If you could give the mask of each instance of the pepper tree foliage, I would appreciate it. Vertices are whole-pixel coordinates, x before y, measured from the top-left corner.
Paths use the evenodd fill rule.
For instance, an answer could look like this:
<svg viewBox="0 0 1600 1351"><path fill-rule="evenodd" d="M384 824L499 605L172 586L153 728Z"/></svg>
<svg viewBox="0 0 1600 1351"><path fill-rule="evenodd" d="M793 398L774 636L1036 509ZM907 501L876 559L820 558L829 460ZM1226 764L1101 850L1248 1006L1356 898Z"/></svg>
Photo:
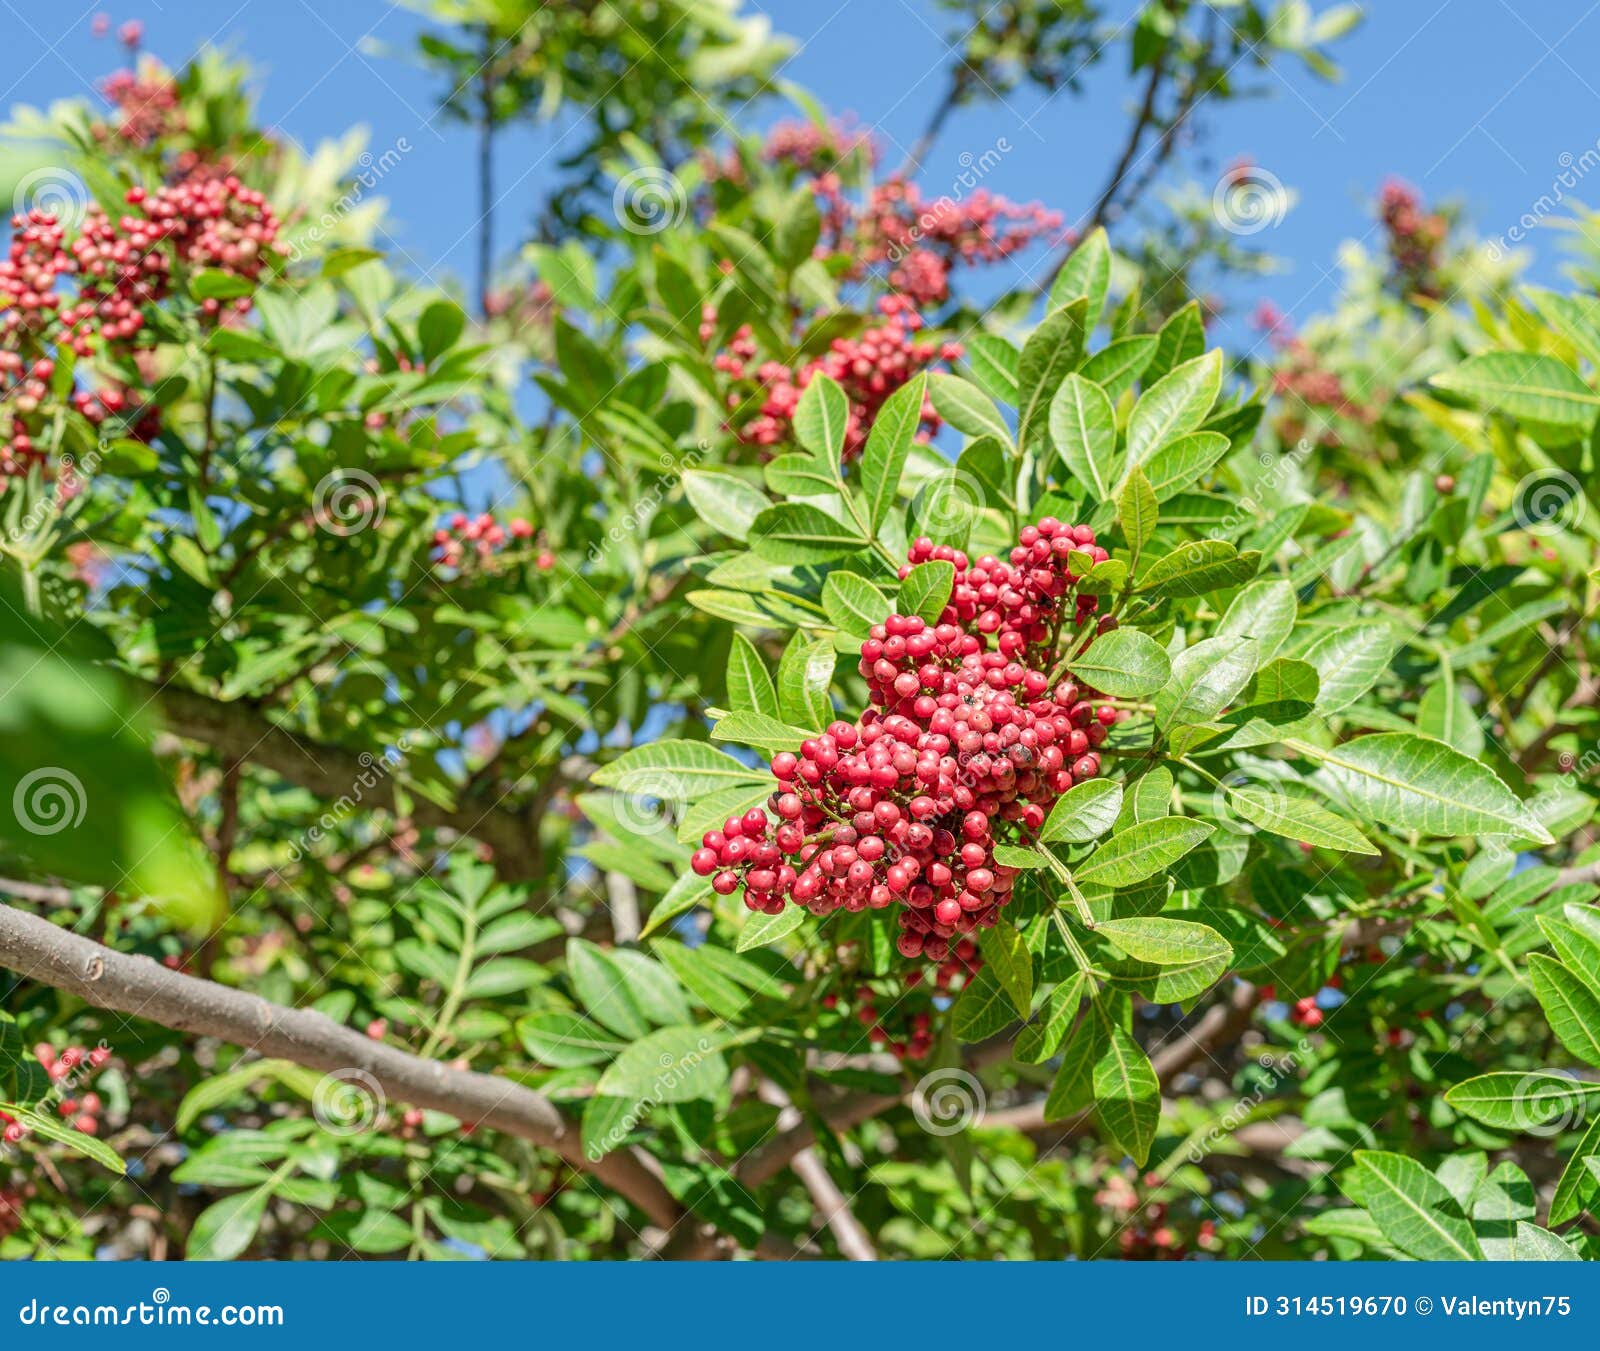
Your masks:
<svg viewBox="0 0 1600 1351"><path fill-rule="evenodd" d="M624 1256L680 1246L702 1223L748 1252L774 1240L832 1255L945 1256L1590 1257L1600 1157L1588 1071L1600 1067L1600 921L1596 920L1593 446L1600 309L1591 289L1529 290L1400 184L1384 189L1374 223L1384 256L1354 250L1333 312L1298 328L1271 312L1251 354L1212 348L1199 300L1175 301L1159 240L1088 232L1053 272L1060 223L1044 208L917 190L859 132L816 115L757 139L686 132L670 229L631 213L531 245L482 318L388 266L351 140L304 157L254 127L240 71L214 58L113 83L111 111L18 112L7 140L70 170L96 204L33 221L24 271L58 256L55 308L20 270L0 312L5 444L4 902L205 979L325 1013L381 1042L540 1089L583 1142L578 1162L344 1077L92 1008L38 980L6 981L0 1029L0 1254ZM591 1169L635 1150L649 1156L686 1220L670 1235ZM789 1147L798 1129L860 1223L853 1238ZM121 291L74 248L98 223L120 266ZM1130 64L1149 71L1151 30L1194 43L1153 5ZM1004 280L996 303L965 298L976 267Z"/></svg>

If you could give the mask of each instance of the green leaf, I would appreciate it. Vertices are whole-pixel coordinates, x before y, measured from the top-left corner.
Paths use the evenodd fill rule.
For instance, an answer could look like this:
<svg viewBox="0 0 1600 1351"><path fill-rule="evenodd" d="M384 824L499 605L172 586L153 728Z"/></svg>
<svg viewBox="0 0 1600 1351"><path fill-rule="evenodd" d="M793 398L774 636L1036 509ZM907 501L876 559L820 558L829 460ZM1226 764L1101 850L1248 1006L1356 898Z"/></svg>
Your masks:
<svg viewBox="0 0 1600 1351"><path fill-rule="evenodd" d="M1161 1113L1159 1082L1147 1055L1127 1030L1106 1018L1104 1047L1093 1068L1094 1114L1100 1129L1114 1147L1128 1153L1141 1168L1147 1162Z"/></svg>
<svg viewBox="0 0 1600 1351"><path fill-rule="evenodd" d="M1312 801L1282 791L1250 784L1236 785L1223 780L1231 808L1245 821L1278 836L1311 845L1360 854L1375 855L1380 852L1353 823Z"/></svg>
<svg viewBox="0 0 1600 1351"><path fill-rule="evenodd" d="M650 1024L634 997L624 974L608 955L593 944L580 938L571 938L568 944L566 956L569 980L577 997L593 1018L625 1039L642 1038L650 1029Z"/></svg>
<svg viewBox="0 0 1600 1351"><path fill-rule="evenodd" d="M712 729L712 738L755 748L771 756L783 751L793 751L803 741L820 729L812 726L799 727L758 713L734 712L721 717Z"/></svg>
<svg viewBox="0 0 1600 1351"><path fill-rule="evenodd" d="M955 571L954 564L947 560L935 559L913 567L901 583L895 606L896 614L921 616L928 624L935 624L948 603L953 590Z"/></svg>
<svg viewBox="0 0 1600 1351"><path fill-rule="evenodd" d="M1596 995L1600 997L1600 936L1590 931L1589 927L1580 927L1541 915L1538 921L1540 928L1555 949L1561 962L1583 980ZM1587 913L1574 906L1568 906L1567 911L1578 910L1580 914Z"/></svg>
<svg viewBox="0 0 1600 1351"><path fill-rule="evenodd" d="M428 305L419 317L417 331L421 357L430 366L459 341L466 329L467 319L463 310L450 300L439 300Z"/></svg>
<svg viewBox="0 0 1600 1351"><path fill-rule="evenodd" d="M529 1056L540 1063L555 1068L567 1068L609 1061L622 1049L625 1043L595 1023L574 1012L553 1011L526 1015L516 1022L516 1033Z"/></svg>
<svg viewBox="0 0 1600 1351"><path fill-rule="evenodd" d="M1072 1030L1061 1050L1061 1063L1046 1099L1044 1115L1046 1121L1059 1120L1082 1111L1093 1103L1095 1095L1096 1065L1106 1046L1105 1024L1096 1012L1092 1012Z"/></svg>
<svg viewBox="0 0 1600 1351"><path fill-rule="evenodd" d="M1212 407L1221 388L1222 363L1220 351L1213 351L1180 364L1144 392L1129 418L1126 438L1128 467L1141 464L1160 447L1179 436L1198 428Z"/></svg>
<svg viewBox="0 0 1600 1351"><path fill-rule="evenodd" d="M1157 561L1144 571L1136 591L1154 596L1198 596L1246 582L1254 577L1260 565L1260 554L1254 550L1240 555L1232 545L1220 540L1202 539L1185 544Z"/></svg>
<svg viewBox="0 0 1600 1351"><path fill-rule="evenodd" d="M1257 666L1257 645L1249 638L1214 637L1201 641L1186 649L1171 661L1171 677L1154 699L1156 723L1164 729L1209 721L1235 700L1248 683Z"/></svg>
<svg viewBox="0 0 1600 1351"><path fill-rule="evenodd" d="M234 1259L248 1249L260 1226L271 1191L263 1186L223 1197L202 1211L193 1221L184 1254L187 1259L201 1261L226 1261Z"/></svg>
<svg viewBox="0 0 1600 1351"><path fill-rule="evenodd" d="M986 964L984 969L993 970L996 979L1010 1000L1019 1017L1026 1019L1031 1008L1033 985L1032 956L1020 931L1006 920L1000 920L992 928L979 930L979 945Z"/></svg>
<svg viewBox="0 0 1600 1351"><path fill-rule="evenodd" d="M927 384L926 375L919 373L887 399L876 414L867 439L861 466L861 492L866 504L868 521L875 531L881 526L893 505L905 463L920 423Z"/></svg>
<svg viewBox="0 0 1600 1351"><path fill-rule="evenodd" d="M1113 697L1136 698L1160 691L1172 677L1172 665L1165 651L1147 634L1137 630L1119 628L1097 637L1082 654L1071 659L1067 666L1077 677L1095 689Z"/></svg>
<svg viewBox="0 0 1600 1351"><path fill-rule="evenodd" d="M1244 586L1234 597L1213 635L1217 637L1253 638L1257 645L1259 662L1264 664L1272 660L1294 627L1298 609L1294 585L1284 579L1263 579Z"/></svg>
<svg viewBox="0 0 1600 1351"><path fill-rule="evenodd" d="M1228 437L1218 432L1199 431L1176 438L1153 452L1143 467L1156 500L1164 501L1193 486L1223 457L1230 445Z"/></svg>
<svg viewBox="0 0 1600 1351"><path fill-rule="evenodd" d="M197 300L215 299L230 300L250 294L255 288L254 283L244 276L215 269L205 268L197 271L190 276L188 283L189 292Z"/></svg>
<svg viewBox="0 0 1600 1351"><path fill-rule="evenodd" d="M1012 445L1011 432L992 401L972 384L955 376L943 373L933 373L929 378L928 394L939 417L969 436L994 436L1004 445Z"/></svg>
<svg viewBox="0 0 1600 1351"><path fill-rule="evenodd" d="M1107 938L1124 953L1138 961L1164 966L1196 964L1232 960L1232 948L1224 938L1209 926L1197 922L1162 916L1101 920L1095 931Z"/></svg>
<svg viewBox="0 0 1600 1351"><path fill-rule="evenodd" d="M1432 377L1433 386L1463 397L1478 408L1546 426L1582 431L1593 425L1600 400L1570 366L1550 355L1518 352L1493 352L1472 356L1453 369Z"/></svg>
<svg viewBox="0 0 1600 1351"><path fill-rule="evenodd" d="M585 1156L592 1160L599 1160L625 1143L652 1104L640 1102L628 1097L614 1097L596 1094L585 1105L581 1121L580 1136Z"/></svg>
<svg viewBox="0 0 1600 1351"><path fill-rule="evenodd" d="M720 789L747 784L770 784L770 776L751 768L703 742L665 739L632 748L594 772L590 781L597 785L612 787L622 792L677 802L687 802Z"/></svg>
<svg viewBox="0 0 1600 1351"><path fill-rule="evenodd" d="M1548 1230L1524 1220L1517 1223L1513 1261L1581 1261L1579 1254L1564 1239Z"/></svg>
<svg viewBox="0 0 1600 1351"><path fill-rule="evenodd" d="M824 580L821 596L822 606L834 624L845 633L864 637L873 625L883 622L892 611L892 602L877 586L857 574L835 569Z"/></svg>
<svg viewBox="0 0 1600 1351"><path fill-rule="evenodd" d="M178 1131L185 1132L202 1116L218 1107L235 1100L255 1083L268 1081L284 1083L305 1098L311 1098L322 1078L318 1073L282 1059L263 1059L250 1061L204 1080L190 1089L179 1104L174 1123Z"/></svg>
<svg viewBox="0 0 1600 1351"><path fill-rule="evenodd" d="M1136 558L1155 530L1159 514L1156 494L1141 468L1133 467L1119 497L1119 520L1130 551Z"/></svg>
<svg viewBox="0 0 1600 1351"><path fill-rule="evenodd" d="M1528 960L1528 968L1534 991L1556 1036L1568 1051L1590 1066L1600 1067L1600 997L1579 977L1555 960L1542 954L1534 954Z"/></svg>
<svg viewBox="0 0 1600 1351"><path fill-rule="evenodd" d="M1319 679L1318 710L1325 713L1335 713L1347 708L1368 691L1387 667L1395 651L1395 640L1387 626L1380 623L1363 623L1328 631L1305 651L1302 658L1316 669Z"/></svg>
<svg viewBox="0 0 1600 1351"><path fill-rule="evenodd" d="M870 543L852 527L845 525L818 507L809 503L787 502L764 509L751 524L748 538L751 546L760 556L780 563L799 564L831 562L859 551Z"/></svg>
<svg viewBox="0 0 1600 1351"><path fill-rule="evenodd" d="M831 641L826 637L809 640L798 631L780 659L776 680L781 715L793 725L818 732L833 720L834 711L829 695L837 656Z"/></svg>
<svg viewBox="0 0 1600 1351"><path fill-rule="evenodd" d="M1547 844L1553 842L1549 834L1489 768L1444 744L1408 733L1381 733L1358 738L1327 750L1292 740L1285 744L1320 762L1327 779L1355 808L1382 825L1432 836L1516 834Z"/></svg>
<svg viewBox="0 0 1600 1351"><path fill-rule="evenodd" d="M1024 1063L1039 1064L1055 1054L1077 1017L1088 979L1082 972L1076 972L1053 989L1043 1007L1037 1020L1027 1025L1018 1036L1014 1048L1015 1058Z"/></svg>
<svg viewBox="0 0 1600 1351"><path fill-rule="evenodd" d="M1018 352L1004 339L992 334L981 331L964 336L965 353L969 371L975 384L999 403L1014 406L1018 397L1017 382Z"/></svg>
<svg viewBox="0 0 1600 1351"><path fill-rule="evenodd" d="M796 405L793 423L797 439L820 462L835 468L840 464L845 444L849 411L849 401L842 388L831 377L818 373L807 384Z"/></svg>
<svg viewBox="0 0 1600 1351"><path fill-rule="evenodd" d="M1136 335L1117 339L1085 361L1079 372L1083 378L1097 385L1113 400L1120 398L1134 383L1149 365L1156 352L1157 340L1154 335Z"/></svg>
<svg viewBox="0 0 1600 1351"><path fill-rule="evenodd" d="M1099 386L1079 374L1068 374L1062 381L1051 401L1049 419L1051 440L1067 469L1098 500L1111 500L1122 472L1116 446L1115 414L1111 401Z"/></svg>
<svg viewBox="0 0 1600 1351"><path fill-rule="evenodd" d="M119 1177L126 1172L124 1161L108 1143L80 1131L57 1117L16 1102L0 1104L5 1111L32 1134L65 1146L71 1150L92 1160Z"/></svg>
<svg viewBox="0 0 1600 1351"><path fill-rule="evenodd" d="M1183 817L1160 817L1130 826L1109 838L1076 873L1079 882L1114 887L1130 886L1169 868L1213 833L1215 827L1206 822Z"/></svg>
<svg viewBox="0 0 1600 1351"><path fill-rule="evenodd" d="M727 675L727 690L733 710L755 712L774 718L780 717L777 693L760 654L751 642L741 634L733 633Z"/></svg>
<svg viewBox="0 0 1600 1351"><path fill-rule="evenodd" d="M703 878L690 872L685 872L675 882L653 909L641 932L641 938L648 936L670 920L700 905L709 904L712 892L709 878Z"/></svg>
<svg viewBox="0 0 1600 1351"><path fill-rule="evenodd" d="M737 952L743 952L773 943L802 927L808 917L808 912L800 905L787 905L776 915L761 913L753 914L740 932L736 947Z"/></svg>
<svg viewBox="0 0 1600 1351"><path fill-rule="evenodd" d="M1417 728L1424 735L1446 743L1471 758L1477 759L1485 749L1486 739L1480 721L1452 680L1442 679L1430 685L1418 703Z"/></svg>
<svg viewBox="0 0 1600 1351"><path fill-rule="evenodd" d="M692 1016L679 983L665 966L645 954L629 948L618 948L608 955L622 973L635 1002L650 1022L659 1027L689 1023Z"/></svg>
<svg viewBox="0 0 1600 1351"><path fill-rule="evenodd" d="M602 1075L597 1090L604 1095L658 1103L678 1103L719 1097L727 1085L729 1069L713 1034L702 1028L687 1026L661 1029L633 1043Z"/></svg>
<svg viewBox="0 0 1600 1351"><path fill-rule="evenodd" d="M1018 367L1018 425L1017 444L1025 449L1035 449L1044 436L1053 399L1066 375L1082 362L1087 334L1085 320L1087 301L1080 298L1047 315L1024 344Z"/></svg>
<svg viewBox="0 0 1600 1351"><path fill-rule="evenodd" d="M1085 330L1092 332L1103 314L1111 277L1111 251L1104 227L1097 228L1077 244L1062 266L1051 288L1048 304L1051 310L1057 310L1079 298L1086 299L1086 311L1083 321Z"/></svg>
<svg viewBox="0 0 1600 1351"><path fill-rule="evenodd" d="M1361 1178L1363 1203L1386 1239L1417 1260L1479 1260L1483 1256L1472 1227L1449 1191L1415 1160L1400 1154L1376 1151L1356 1151L1355 1158Z"/></svg>
<svg viewBox="0 0 1600 1351"><path fill-rule="evenodd" d="M682 481L687 497L699 516L716 530L736 540L745 540L755 519L772 505L764 493L742 479L726 473L698 470L683 472Z"/></svg>
<svg viewBox="0 0 1600 1351"><path fill-rule="evenodd" d="M1600 1115L1589 1124L1562 1173L1551 1201L1548 1219L1551 1224L1564 1224L1585 1209L1593 1209L1600 1194L1600 1168L1594 1167L1600 1156Z"/></svg>
<svg viewBox="0 0 1600 1351"><path fill-rule="evenodd" d="M1557 1073L1500 1071L1481 1075L1454 1086L1445 1093L1445 1101L1456 1110L1491 1127L1526 1133L1585 1110L1588 1104L1600 1098L1600 1084L1586 1083Z"/></svg>
<svg viewBox="0 0 1600 1351"><path fill-rule="evenodd" d="M1040 843L1082 844L1099 838L1113 827L1121 810L1123 798L1123 786L1119 781L1095 778L1075 784L1055 802L1039 834Z"/></svg>
<svg viewBox="0 0 1600 1351"><path fill-rule="evenodd" d="M958 1040L965 1043L980 1041L998 1033L1015 1021L1016 1013L1010 998L993 972L984 966L968 983L958 996L951 1010L952 1030Z"/></svg>

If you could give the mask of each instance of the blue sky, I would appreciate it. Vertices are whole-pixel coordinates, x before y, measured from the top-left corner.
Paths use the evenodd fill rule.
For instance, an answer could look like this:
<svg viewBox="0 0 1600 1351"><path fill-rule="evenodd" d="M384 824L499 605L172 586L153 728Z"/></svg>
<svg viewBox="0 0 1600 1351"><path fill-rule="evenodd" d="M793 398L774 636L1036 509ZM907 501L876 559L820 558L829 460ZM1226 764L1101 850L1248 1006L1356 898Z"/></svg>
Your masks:
<svg viewBox="0 0 1600 1351"><path fill-rule="evenodd" d="M1370 232L1369 197L1386 174L1399 174L1434 198L1459 198L1485 235L1501 236L1600 139L1600 3L1513 4L1506 0L1373 0L1366 23L1335 49L1346 76L1330 86L1291 62L1279 73L1245 75L1264 95L1205 114L1204 158L1190 157L1196 178L1209 184L1227 161L1245 155L1294 189L1299 201L1286 219L1249 240L1285 260L1283 273L1236 296L1240 310L1265 293L1298 318L1312 313L1331 296L1338 243ZM263 120L307 145L361 122L378 152L403 140L413 148L382 185L395 219L393 238L420 270L463 278L471 269L471 148L466 132L434 116L438 81L408 59L420 21L409 8L363 0L311 5L302 0L154 0L108 11L114 20L143 19L152 51L173 62L210 40L256 61ZM911 144L939 96L950 16L924 0L758 0L754 5L800 45L784 74L878 130L892 146ZM924 182L936 193L954 182L963 155L1009 145L986 182L1007 196L1041 199L1074 218L1093 200L1124 132L1133 90L1119 62L1091 73L1083 96L1020 93L955 115L925 166ZM28 6L1 0L6 11L7 51L0 63L0 106L92 93L95 80L119 61L115 43L90 36L96 5ZM526 221L560 151L551 129L529 129L507 137L500 155L502 233ZM1553 277L1560 257L1553 232L1536 232L1536 276ZM1569 190L1600 204L1600 181ZM781 114L774 108L751 115L759 125Z"/></svg>

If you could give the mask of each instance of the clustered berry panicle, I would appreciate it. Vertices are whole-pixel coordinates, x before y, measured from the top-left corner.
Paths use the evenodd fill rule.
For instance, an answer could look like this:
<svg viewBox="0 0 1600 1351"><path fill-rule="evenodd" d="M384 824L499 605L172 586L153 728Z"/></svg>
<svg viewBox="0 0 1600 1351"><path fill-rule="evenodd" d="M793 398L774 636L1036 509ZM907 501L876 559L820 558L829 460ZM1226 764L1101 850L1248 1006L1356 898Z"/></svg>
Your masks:
<svg viewBox="0 0 1600 1351"><path fill-rule="evenodd" d="M175 269L219 271L255 284L280 248L278 218L262 194L229 175L194 178L148 191L138 186L127 191L124 212L114 218L98 205L91 206L72 240L56 216L39 208L14 216L8 254L0 263L0 415L6 425L0 435L0 486L11 476L26 474L43 456L35 440L44 422L58 355L134 357L154 345L147 308L169 296ZM71 406L94 423L121 416L131 434L148 439L156 430L157 410L131 396L124 385L114 382L99 388L71 392ZM252 308L249 295L226 301L206 297L199 306L206 319L219 322Z"/></svg>
<svg viewBox="0 0 1600 1351"><path fill-rule="evenodd" d="M772 359L750 367L758 351L749 326L740 327L727 349L715 356L714 367L744 385L728 392L726 403L737 420L732 427L743 442L771 449L792 440L793 419L803 391L819 373L838 382L850 402L842 458L847 461L859 456L865 445L867 432L884 401L918 374L936 363L957 361L964 351L958 343L919 341L915 335L924 327L924 318L907 297L890 295L877 301L884 321L852 338L836 338L826 354L796 367ZM940 425L930 400L923 400L922 427L930 434ZM714 332L715 310L708 307L702 318L702 337Z"/></svg>
<svg viewBox="0 0 1600 1351"><path fill-rule="evenodd" d="M1061 636L1086 645L1101 629L1095 597L1077 593L1072 555L1107 558L1090 529L1047 518L1025 528L1006 562L916 540L901 576L920 563L943 558L956 568L952 595L938 621L892 614L862 643L859 670L869 685L871 706L852 722L841 720L770 762L778 786L767 803L706 832L690 866L724 896L742 889L748 909L775 915L791 902L817 915L898 906L899 950L905 958L976 966L975 930L993 925L1012 892L1018 873L995 859L996 845L1029 841L1061 793L1100 772L1099 748L1118 713L1072 680L1047 675Z"/></svg>

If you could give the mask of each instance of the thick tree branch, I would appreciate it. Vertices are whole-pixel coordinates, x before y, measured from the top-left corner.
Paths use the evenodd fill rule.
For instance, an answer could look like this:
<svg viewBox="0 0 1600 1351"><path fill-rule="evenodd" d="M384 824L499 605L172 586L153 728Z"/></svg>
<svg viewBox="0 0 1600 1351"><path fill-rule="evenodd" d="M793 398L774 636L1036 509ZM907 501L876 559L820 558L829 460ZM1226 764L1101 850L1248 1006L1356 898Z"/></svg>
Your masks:
<svg viewBox="0 0 1600 1351"><path fill-rule="evenodd" d="M220 700L181 687L146 685L142 691L173 735L211 747L226 761L247 761L267 769L332 804L345 800L364 810L379 809L397 813L395 771L379 755L316 742L282 726L248 704ZM543 875L537 815L533 810L471 800L450 808L414 795L409 805L409 818L423 828L447 828L491 845L500 875L511 881L531 881Z"/></svg>
<svg viewBox="0 0 1600 1351"><path fill-rule="evenodd" d="M467 1123L492 1128L555 1151L574 1169L591 1175L631 1202L655 1223L670 1228L683 1217L681 1208L640 1153L626 1148L591 1160L581 1146L578 1129L545 1096L508 1080L423 1059L348 1029L314 1011L281 1006L248 993L174 972L146 957L124 955L16 908L0 904L0 964L26 978L78 996L90 1004L148 1020L176 1030L211 1037L324 1072L359 1071L374 1080L385 1095L399 1102L445 1112Z"/></svg>

